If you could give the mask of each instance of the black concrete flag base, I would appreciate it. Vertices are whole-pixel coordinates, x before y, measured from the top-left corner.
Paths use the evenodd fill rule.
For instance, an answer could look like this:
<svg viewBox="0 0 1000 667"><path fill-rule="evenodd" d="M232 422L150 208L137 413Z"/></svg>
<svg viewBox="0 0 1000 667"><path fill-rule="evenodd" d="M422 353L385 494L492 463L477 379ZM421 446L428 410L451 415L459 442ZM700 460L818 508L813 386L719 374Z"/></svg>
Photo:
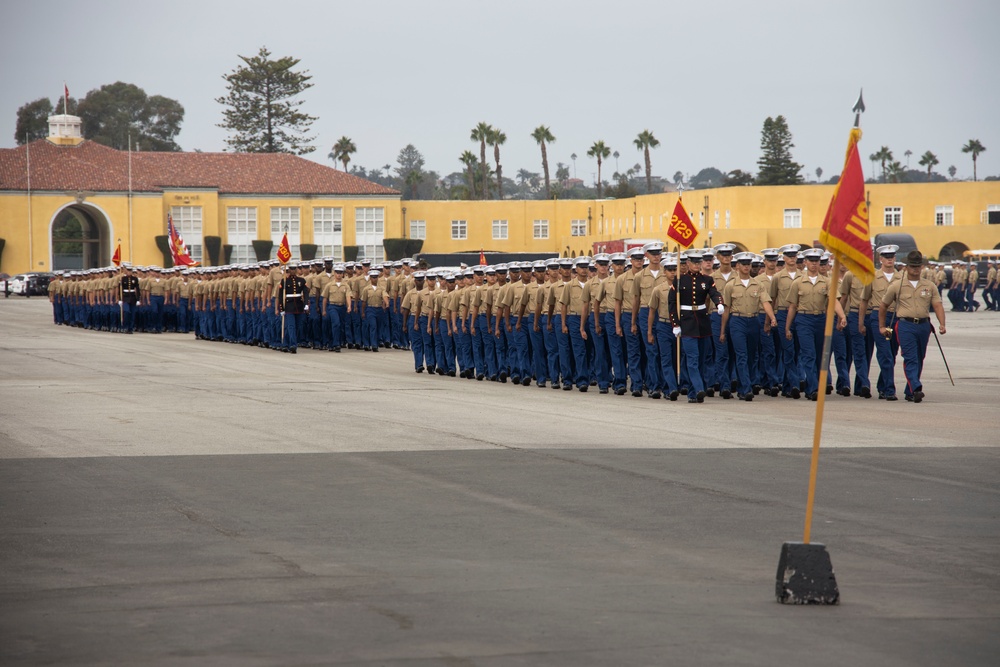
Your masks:
<svg viewBox="0 0 1000 667"><path fill-rule="evenodd" d="M824 545L816 543L786 542L782 547L778 565L775 591L778 602L785 604L817 604L834 605L839 603L839 592L830 557Z"/></svg>

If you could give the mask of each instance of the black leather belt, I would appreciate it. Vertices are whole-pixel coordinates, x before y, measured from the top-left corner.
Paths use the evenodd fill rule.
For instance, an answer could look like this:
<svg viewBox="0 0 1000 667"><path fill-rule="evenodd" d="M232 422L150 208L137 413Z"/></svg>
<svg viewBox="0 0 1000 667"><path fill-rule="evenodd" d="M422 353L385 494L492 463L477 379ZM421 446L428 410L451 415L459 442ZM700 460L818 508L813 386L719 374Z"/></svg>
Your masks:
<svg viewBox="0 0 1000 667"><path fill-rule="evenodd" d="M898 320L909 322L915 324L919 324L930 323L930 317L922 318L899 317Z"/></svg>

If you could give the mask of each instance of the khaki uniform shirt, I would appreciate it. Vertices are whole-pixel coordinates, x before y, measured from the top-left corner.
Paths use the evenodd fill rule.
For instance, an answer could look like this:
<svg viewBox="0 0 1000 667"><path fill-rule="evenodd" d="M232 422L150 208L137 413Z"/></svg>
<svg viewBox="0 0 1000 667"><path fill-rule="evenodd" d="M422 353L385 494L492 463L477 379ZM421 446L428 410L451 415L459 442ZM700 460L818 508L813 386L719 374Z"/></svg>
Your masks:
<svg viewBox="0 0 1000 667"><path fill-rule="evenodd" d="M636 275L631 284L631 289L629 298L631 302L638 296L640 308L649 307L649 297L654 287L667 281L666 273L662 264L655 277L650 267L646 267Z"/></svg>
<svg viewBox="0 0 1000 667"><path fill-rule="evenodd" d="M863 288L862 299L867 301L870 306L874 309L880 303L891 284L882 270L876 270L873 282ZM891 283L899 281L903 274L897 271L893 275ZM889 312L895 312L895 304L889 307Z"/></svg>
<svg viewBox="0 0 1000 667"><path fill-rule="evenodd" d="M722 291L723 302L729 311L731 316L755 316L763 310L763 304L772 302L767 288L754 278L748 278L745 286L740 278L727 281Z"/></svg>
<svg viewBox="0 0 1000 667"><path fill-rule="evenodd" d="M829 283L827 278L821 275L817 276L814 284L811 279L804 271L791 285L788 295L788 306L795 305L798 314L823 314L826 308L828 297Z"/></svg>
<svg viewBox="0 0 1000 667"><path fill-rule="evenodd" d="M673 285L670 281L665 281L655 286L651 293L649 298L648 307L656 312L658 318L670 322L670 296ZM644 326L648 323L639 323Z"/></svg>
<svg viewBox="0 0 1000 667"><path fill-rule="evenodd" d="M579 281L575 278L566 284L562 290L559 301L560 304L567 306L567 315L572 315L583 316L583 306L585 302L584 292L588 284Z"/></svg>
<svg viewBox="0 0 1000 667"><path fill-rule="evenodd" d="M347 304L347 299L351 291L350 285L343 279L339 281L335 280L329 281L324 287L321 293L321 297L327 300L330 305L342 306Z"/></svg>
<svg viewBox="0 0 1000 667"><path fill-rule="evenodd" d="M792 283L804 273L803 271L796 271L793 277L786 267L780 271L772 278L769 295L774 305L776 310L783 310L788 308L788 296Z"/></svg>
<svg viewBox="0 0 1000 667"><path fill-rule="evenodd" d="M633 289L633 283L637 275L630 269L629 269L616 279L616 284L614 294L614 300L622 302L621 309L622 313L632 313L632 300L631 296Z"/></svg>
<svg viewBox="0 0 1000 667"><path fill-rule="evenodd" d="M941 303L940 293L931 281L922 279L917 281L915 288L909 280L894 280L883 297L882 303L895 309L898 317L903 318L917 318L921 319L929 317L929 312L933 305Z"/></svg>
<svg viewBox="0 0 1000 667"><path fill-rule="evenodd" d="M848 271L838 286L838 299L848 293L848 312L859 311L864 286L861 281L854 276L852 272ZM866 311L869 312L874 308L870 303Z"/></svg>
<svg viewBox="0 0 1000 667"><path fill-rule="evenodd" d="M387 296L384 286L379 285L372 285L369 283L362 291L362 297L367 307L384 307L384 300Z"/></svg>

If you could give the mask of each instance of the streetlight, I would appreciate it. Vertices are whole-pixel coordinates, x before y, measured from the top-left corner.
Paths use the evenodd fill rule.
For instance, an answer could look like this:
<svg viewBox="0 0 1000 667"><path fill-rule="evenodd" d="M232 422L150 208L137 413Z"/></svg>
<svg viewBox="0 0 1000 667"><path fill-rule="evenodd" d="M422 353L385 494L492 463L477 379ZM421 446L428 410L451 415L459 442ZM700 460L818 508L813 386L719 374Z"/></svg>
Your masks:
<svg viewBox="0 0 1000 667"><path fill-rule="evenodd" d="M575 179L577 177L576 166L577 154L572 152L571 157L571 161L572 159L574 167L574 171L573 175Z"/></svg>
<svg viewBox="0 0 1000 667"><path fill-rule="evenodd" d="M613 157L615 158L616 162L616 172L619 172L618 158L620 157L620 154L617 150L613 152Z"/></svg>

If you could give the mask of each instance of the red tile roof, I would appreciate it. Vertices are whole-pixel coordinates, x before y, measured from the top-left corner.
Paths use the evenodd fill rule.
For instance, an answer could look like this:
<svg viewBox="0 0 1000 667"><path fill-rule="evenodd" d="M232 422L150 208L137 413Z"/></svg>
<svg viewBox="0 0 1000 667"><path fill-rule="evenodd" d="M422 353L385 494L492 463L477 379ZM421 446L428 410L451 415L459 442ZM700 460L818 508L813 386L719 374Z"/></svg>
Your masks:
<svg viewBox="0 0 1000 667"><path fill-rule="evenodd" d="M399 192L353 175L290 154L157 152L134 152L132 156L132 191L137 192L155 192L173 188L212 188L223 194L398 196ZM128 154L88 140L76 146L57 146L43 139L12 149L0 149L0 191L27 190L26 169L27 147L30 151L32 190L109 192L128 190Z"/></svg>

